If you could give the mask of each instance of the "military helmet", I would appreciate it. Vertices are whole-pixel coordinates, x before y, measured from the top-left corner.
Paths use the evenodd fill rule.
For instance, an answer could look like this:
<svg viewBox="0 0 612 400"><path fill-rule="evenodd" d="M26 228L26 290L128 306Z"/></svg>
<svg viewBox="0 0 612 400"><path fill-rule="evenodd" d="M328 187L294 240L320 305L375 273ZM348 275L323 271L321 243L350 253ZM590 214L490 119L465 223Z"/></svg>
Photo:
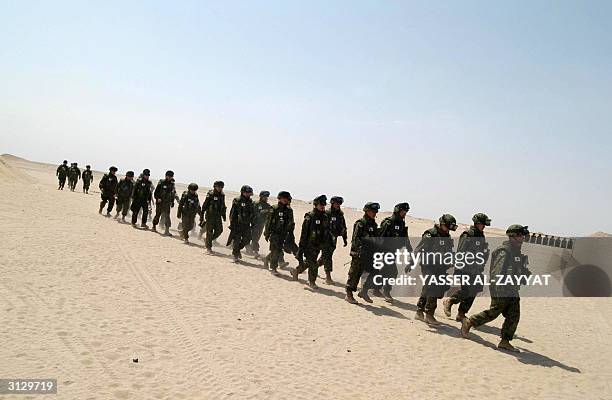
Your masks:
<svg viewBox="0 0 612 400"><path fill-rule="evenodd" d="M118 168L114 166L111 166L109 169L109 171L113 172L114 170L114 172L118 171Z"/></svg>
<svg viewBox="0 0 612 400"><path fill-rule="evenodd" d="M269 197L271 192L263 190L265 191L260 191L259 196L262 197Z"/></svg>
<svg viewBox="0 0 612 400"><path fill-rule="evenodd" d="M401 211L406 211L407 213L410 209L410 207L408 203L407 202L403 202L395 205L394 210L395 213L397 213Z"/></svg>
<svg viewBox="0 0 612 400"><path fill-rule="evenodd" d="M241 188L241 193L253 193L253 188L248 185L243 185Z"/></svg>
<svg viewBox="0 0 612 400"><path fill-rule="evenodd" d="M483 213L477 213L472 217L472 221L476 224L483 224L486 226L490 226L491 224L491 219L489 219L487 215Z"/></svg>
<svg viewBox="0 0 612 400"><path fill-rule="evenodd" d="M457 229L457 225L456 220L454 216L450 214L443 214L439 219L439 223L442 224L446 225L449 229L450 230L454 231Z"/></svg>
<svg viewBox="0 0 612 400"><path fill-rule="evenodd" d="M330 203L336 203L340 205L343 204L343 197L339 196L334 196L330 199Z"/></svg>
<svg viewBox="0 0 612 400"><path fill-rule="evenodd" d="M506 231L506 234L510 237L518 236L521 235L525 235L523 236L529 235L529 233L528 226L524 226L519 224L511 224Z"/></svg>
<svg viewBox="0 0 612 400"><path fill-rule="evenodd" d="M213 185L213 187L219 187L223 188L224 186L224 182L222 181L215 181Z"/></svg>
<svg viewBox="0 0 612 400"><path fill-rule="evenodd" d="M315 206L319 204L324 205L328 204L327 203L327 196L323 194L324 195L320 195L314 198L313 203Z"/></svg>
<svg viewBox="0 0 612 400"><path fill-rule="evenodd" d="M287 191L280 191L277 196L278 199L285 198L289 200L292 198L289 192Z"/></svg>
<svg viewBox="0 0 612 400"><path fill-rule="evenodd" d="M174 176L174 172L170 170L168 170L167 172L166 170L165 176L169 176L172 177Z"/></svg>
<svg viewBox="0 0 612 400"><path fill-rule="evenodd" d="M197 191L199 187L196 183L190 183L188 186L188 190Z"/></svg>
<svg viewBox="0 0 612 400"><path fill-rule="evenodd" d="M79 164L76 162L73 164L76 166Z"/></svg>
<svg viewBox="0 0 612 400"><path fill-rule="evenodd" d="M148 169L144 169L142 175L145 176L150 176L150 170Z"/></svg>
<svg viewBox="0 0 612 400"><path fill-rule="evenodd" d="M377 212L380 210L380 204L375 202L368 202L364 205L363 210L364 212L369 210Z"/></svg>
<svg viewBox="0 0 612 400"><path fill-rule="evenodd" d="M69 161L65 160L64 159L63 164L67 164L68 162Z"/></svg>
<svg viewBox="0 0 612 400"><path fill-rule="evenodd" d="M89 169L92 167L90 165L86 165L86 168Z"/></svg>

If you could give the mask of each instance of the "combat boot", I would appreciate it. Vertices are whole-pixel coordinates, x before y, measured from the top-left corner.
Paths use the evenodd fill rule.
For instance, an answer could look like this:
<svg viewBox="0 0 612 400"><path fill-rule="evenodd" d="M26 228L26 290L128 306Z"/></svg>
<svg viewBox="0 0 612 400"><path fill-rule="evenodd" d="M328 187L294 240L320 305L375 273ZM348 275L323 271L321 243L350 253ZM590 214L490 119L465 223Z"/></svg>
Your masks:
<svg viewBox="0 0 612 400"><path fill-rule="evenodd" d="M362 299L368 303L373 303L373 301L369 296L367 292L367 289L362 288L358 293L358 297L362 298Z"/></svg>
<svg viewBox="0 0 612 400"><path fill-rule="evenodd" d="M265 268L269 268L269 255L263 258L263 264Z"/></svg>
<svg viewBox="0 0 612 400"><path fill-rule="evenodd" d="M309 281L308 285L310 289L314 290L318 289L318 287L315 282L311 282Z"/></svg>
<svg viewBox="0 0 612 400"><path fill-rule="evenodd" d="M502 350L506 350L511 352L515 352L517 353L521 351L515 347L506 339L502 339L497 346L498 349Z"/></svg>
<svg viewBox="0 0 612 400"><path fill-rule="evenodd" d="M383 295L380 290L379 288L374 288L372 291L373 296L376 297L383 297Z"/></svg>
<svg viewBox="0 0 612 400"><path fill-rule="evenodd" d="M107 210L106 217L111 217L111 213L112 212L108 211Z"/></svg>
<svg viewBox="0 0 612 400"><path fill-rule="evenodd" d="M277 276L279 275L279 272L278 272L276 267L272 267L274 268L270 268L270 271L272 275Z"/></svg>
<svg viewBox="0 0 612 400"><path fill-rule="evenodd" d="M156 225L157 224L153 224L152 229L153 232L157 232Z"/></svg>
<svg viewBox="0 0 612 400"><path fill-rule="evenodd" d="M140 228L147 229L148 231L149 227L146 223L142 223L141 226L142 227Z"/></svg>
<svg viewBox="0 0 612 400"><path fill-rule="evenodd" d="M165 227L164 235L167 236L172 236L172 234L171 234L168 226Z"/></svg>
<svg viewBox="0 0 612 400"><path fill-rule="evenodd" d="M430 313L426 312L425 315L425 322L430 325L434 325L433 326L440 324L439 323L435 318L433 314L434 313Z"/></svg>
<svg viewBox="0 0 612 400"><path fill-rule="evenodd" d="M125 215L122 215L121 220L121 221L125 223L126 222L125 219Z"/></svg>
<svg viewBox="0 0 612 400"><path fill-rule="evenodd" d="M282 268L284 268L288 266L289 264L290 263L284 260L282 260L279 262L279 266Z"/></svg>
<svg viewBox="0 0 612 400"><path fill-rule="evenodd" d="M118 211L114 217L114 219L118 219L119 215L119 213Z"/></svg>
<svg viewBox="0 0 612 400"><path fill-rule="evenodd" d="M418 309L415 315L415 319L421 321L425 322L425 319L423 311L419 310Z"/></svg>
<svg viewBox="0 0 612 400"><path fill-rule="evenodd" d="M457 315L455 319L456 321L461 322L467 317L463 311L458 311Z"/></svg>
<svg viewBox="0 0 612 400"><path fill-rule="evenodd" d="M390 293L390 289L383 289L382 293L385 301L389 303L393 303L394 300Z"/></svg>
<svg viewBox="0 0 612 400"><path fill-rule="evenodd" d="M104 206L103 205L99 207L99 214L102 214L103 208Z"/></svg>
<svg viewBox="0 0 612 400"><path fill-rule="evenodd" d="M206 253L209 255L213 255L214 253L212 249L213 248L206 248Z"/></svg>
<svg viewBox="0 0 612 400"><path fill-rule="evenodd" d="M240 256L237 254L233 254L233 262L236 263L240 263Z"/></svg>
<svg viewBox="0 0 612 400"><path fill-rule="evenodd" d="M445 298L443 302L443 311L446 316L450 318L452 314L452 304L449 298Z"/></svg>
<svg viewBox="0 0 612 400"><path fill-rule="evenodd" d="M332 281L331 272L329 271L325 271L326 275L325 279L325 283L329 285L333 285L334 283L333 279Z"/></svg>
<svg viewBox="0 0 612 400"><path fill-rule="evenodd" d="M464 338L468 338L470 329L473 327L473 324L470 318L464 318L462 322L461 331L462 337Z"/></svg>
<svg viewBox="0 0 612 400"><path fill-rule="evenodd" d="M292 277L292 279L295 281L299 280L298 279L298 272L296 268L294 268L290 270Z"/></svg>
<svg viewBox="0 0 612 400"><path fill-rule="evenodd" d="M349 303L352 304L358 304L358 303L355 298L354 300L353 294L351 290L347 289L346 292L345 300Z"/></svg>

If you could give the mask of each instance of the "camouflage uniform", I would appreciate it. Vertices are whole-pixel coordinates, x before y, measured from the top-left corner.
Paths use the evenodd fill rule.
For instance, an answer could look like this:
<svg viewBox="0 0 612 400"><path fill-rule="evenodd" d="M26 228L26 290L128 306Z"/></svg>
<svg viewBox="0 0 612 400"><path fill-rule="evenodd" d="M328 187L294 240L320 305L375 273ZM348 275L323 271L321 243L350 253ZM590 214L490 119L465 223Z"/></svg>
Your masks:
<svg viewBox="0 0 612 400"><path fill-rule="evenodd" d="M69 168L68 173L69 186L71 191L74 191L77 183L79 179L81 176L80 170L77 165L77 163L73 163L71 167Z"/></svg>
<svg viewBox="0 0 612 400"><path fill-rule="evenodd" d="M205 241L205 245L208 250L212 249L213 241L219 237L223 231L223 227L222 220L226 221L226 214L225 195L222 190L217 190L213 189L208 192L201 209L200 219L205 226L206 236Z"/></svg>
<svg viewBox="0 0 612 400"><path fill-rule="evenodd" d="M400 203L395 206L393 214L387 217L380 223L379 236L385 238L392 238L390 242L393 247L386 250L395 252L398 249L405 247L409 253L413 251L413 250L408 237L408 228L406 227L405 220L399 213L403 210L408 211L409 209L408 203ZM395 263L385 264L380 271L383 278L397 278L398 274L397 267ZM388 283L382 287L384 295L389 297L392 287Z"/></svg>
<svg viewBox="0 0 612 400"><path fill-rule="evenodd" d="M156 203L155 211L156 211L153 221L153 228L154 230L159 223L160 219L163 213L164 219L165 230L167 234L171 226L170 211L174 206L176 192L174 182L172 178L173 174L171 171L167 171L165 179L160 180L156 187L153 195Z"/></svg>
<svg viewBox="0 0 612 400"><path fill-rule="evenodd" d="M114 205L118 182L117 177L111 172L108 173L104 174L102 178L99 183L99 188L101 192L101 200L99 212L101 213L102 210L108 201L107 215L112 211ZM118 170L114 167L110 167L110 171L114 171Z"/></svg>
<svg viewBox="0 0 612 400"><path fill-rule="evenodd" d="M329 244L322 249L322 255L318 262L319 264L324 266L325 273L331 273L333 269L333 254L337 246L337 238L342 236L345 247L347 244L347 226L343 211L339 208L331 207L325 211L330 222L330 228L332 239ZM334 202L339 197L334 197L330 202Z"/></svg>
<svg viewBox="0 0 612 400"><path fill-rule="evenodd" d="M177 217L181 219L182 227L182 235L183 239L187 240L189 236L189 232L195 227L195 217L201 213L200 203L197 192L198 186L194 184L189 184L189 190L184 191L179 202L177 212Z"/></svg>
<svg viewBox="0 0 612 400"><path fill-rule="evenodd" d="M520 297L519 295L520 285L495 285L493 281L490 287L491 297L491 304L489 309L472 316L464 321L464 326L466 322L473 327L477 327L496 319L501 313L505 319L501 331L501 336L502 340L508 341L512 340L520 319ZM528 263L526 255L522 254L520 244L513 244L511 240L506 241L492 253L491 258L490 274L491 278L501 275L505 276L520 275L531 275L531 271L527 268ZM520 225L511 225L506 233L514 234L521 231L528 234L527 228Z"/></svg>
<svg viewBox="0 0 612 400"><path fill-rule="evenodd" d="M255 219L255 211L253 202L250 197L245 196L244 193L249 190L252 194L252 188L244 186L241 190L241 195L234 199L230 211L230 236L228 240L228 245L232 243L232 254L235 260L242 259L241 250L251 241L252 229Z"/></svg>
<svg viewBox="0 0 612 400"><path fill-rule="evenodd" d="M134 188L134 183L133 179L129 179L126 177L120 180L118 184L117 193L117 206L116 210L117 216L121 213L124 218L127 216L128 211L130 207L130 203ZM131 175L133 178L133 171Z"/></svg>
<svg viewBox="0 0 612 400"><path fill-rule="evenodd" d="M270 253L266 258L266 262L274 273L278 267L279 263L282 257L286 242L292 239L295 225L293 211L289 204L284 204L279 201L277 205L272 206L267 218L265 225L264 234L265 240L269 242ZM279 197L283 196L290 199L290 194L287 192L280 192Z"/></svg>
<svg viewBox="0 0 612 400"><path fill-rule="evenodd" d="M141 226L145 228L149 211L148 206L152 199L152 183L149 178L150 171L146 168L136 181L134 187L132 198L132 203L130 208L132 213L132 225L136 224L141 209L143 213Z"/></svg>
<svg viewBox="0 0 612 400"><path fill-rule="evenodd" d="M253 227L252 240L249 247L253 252L258 253L260 248L259 243L261 237L265 227L268 217L272 210L272 206L268 203L267 198L269 196L269 192L265 191L265 192L260 193L260 200L256 201L254 204L256 214L255 223ZM265 201L261 198L266 197Z"/></svg>
<svg viewBox="0 0 612 400"><path fill-rule="evenodd" d="M89 167L88 165L85 170L83 172L81 176L83 183L83 192L88 193L91 181L93 181L93 173Z"/></svg>
<svg viewBox="0 0 612 400"><path fill-rule="evenodd" d="M67 161L64 161L63 163L59 165L56 171L56 175L58 178L58 189L63 190L66 180L66 176L67 178L69 168L67 165Z"/></svg>
<svg viewBox="0 0 612 400"><path fill-rule="evenodd" d="M315 208L313 210L305 214L300 237L299 246L300 251L304 258L304 262L299 264L295 271L296 276L308 269L308 280L310 285L314 287L318 273L318 258L323 248L331 245L332 237L330 229L330 223L329 216L325 211L321 211ZM321 204L325 205L327 199L325 195L320 195L313 201L314 205Z"/></svg>
<svg viewBox="0 0 612 400"><path fill-rule="evenodd" d="M352 292L356 292L361 276L364 271L371 272L370 268L364 265L366 260L366 256L363 252L364 239L378 237L379 233L377 224L375 219L371 218L366 214L354 223L350 252L351 260L346 287L347 295L349 294L352 299ZM363 211L375 208L377 212L380 206L376 203L367 203ZM364 289L366 285L364 282Z"/></svg>
<svg viewBox="0 0 612 400"><path fill-rule="evenodd" d="M448 302L451 306L455 304L459 304L459 314L461 319L470 309L478 293L482 292L483 286L474 283L475 278L482 275L489 255L488 244L485 239L484 232L478 229L474 225L462 233L459 239L457 250L458 253L469 253L473 254L484 253L484 263L467 265L460 269L455 267L454 275L466 275L470 278L470 283L466 285L462 285L459 290L454 289L452 294L448 298Z"/></svg>
<svg viewBox="0 0 612 400"><path fill-rule="evenodd" d="M453 249L453 241L450 237L450 232L444 233L441 229L439 224L435 224L433 228L431 228L423 233L421 241L415 249L415 253L423 252L423 258L429 253L432 260L429 262L423 262L426 260L421 260L421 271L423 276L430 275L444 275L450 266L439 262L439 257L435 257L434 254L443 254L452 253ZM426 313L432 317L437 307L437 300L443 297L446 290L450 287L446 285L437 285L432 283L428 283L422 286L422 291L417 303L417 311Z"/></svg>

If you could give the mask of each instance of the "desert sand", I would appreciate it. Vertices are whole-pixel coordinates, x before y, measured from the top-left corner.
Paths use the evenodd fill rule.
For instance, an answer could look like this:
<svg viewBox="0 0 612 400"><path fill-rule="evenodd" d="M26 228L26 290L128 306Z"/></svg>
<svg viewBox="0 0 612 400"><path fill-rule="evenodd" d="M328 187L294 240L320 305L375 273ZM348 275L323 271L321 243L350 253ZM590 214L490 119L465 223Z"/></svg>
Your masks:
<svg viewBox="0 0 612 400"><path fill-rule="evenodd" d="M286 270L275 278L256 260L245 256L245 265L232 264L227 248L217 248L221 256L207 256L196 237L189 246L177 239L176 217L173 221L174 239L134 228L98 214L99 194L96 186L102 174L98 171L89 196L82 193L80 181L75 192L56 190L55 165L36 163L5 155L0 158L1 268L0 378L58 378L58 394L43 398L82 399L405 399L483 398L497 399L612 399L612 337L610 322L612 300L583 298L523 298L522 315L514 344L523 351L515 355L495 350L502 318L473 332L472 341L460 338L459 323L445 317L438 307L439 327L433 328L413 319L415 298L400 298L392 306L375 297L373 305L350 305L343 300L349 250L339 247L335 255L334 287L322 283L316 293L305 288L305 276L295 283ZM416 236L433 224L430 220L410 218L409 231ZM293 205L299 223L310 205L296 200ZM489 298L478 298L472 310L477 313L488 305ZM346 209L347 222L351 225L362 212ZM490 228L489 235L500 235L503 231ZM226 242L227 230L219 241ZM262 250L268 249L262 238Z"/></svg>

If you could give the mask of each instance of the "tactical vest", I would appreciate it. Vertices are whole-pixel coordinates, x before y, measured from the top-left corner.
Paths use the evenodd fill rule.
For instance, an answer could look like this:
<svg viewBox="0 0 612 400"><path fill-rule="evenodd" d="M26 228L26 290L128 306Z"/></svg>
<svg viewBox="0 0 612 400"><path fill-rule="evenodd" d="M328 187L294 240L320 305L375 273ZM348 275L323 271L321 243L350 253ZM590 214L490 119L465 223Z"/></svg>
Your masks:
<svg viewBox="0 0 612 400"><path fill-rule="evenodd" d="M225 206L225 197L224 193L218 193L213 190L210 190L207 195L207 200L209 203L208 207L206 211L206 218L210 219L214 217L219 217L223 214L223 210Z"/></svg>
<svg viewBox="0 0 612 400"><path fill-rule="evenodd" d="M236 215L237 220L235 221L239 224L251 224L254 216L253 213L254 212L253 203L251 199L246 199L241 196L234 199L234 204Z"/></svg>
<svg viewBox="0 0 612 400"><path fill-rule="evenodd" d="M326 211L328 215L330 223L330 230L333 237L342 236L346 229L346 224L342 210L336 210L332 208Z"/></svg>
<svg viewBox="0 0 612 400"><path fill-rule="evenodd" d="M308 234L307 239L310 244L323 244L330 239L330 229L329 216L324 212L311 211L306 214L309 219Z"/></svg>
<svg viewBox="0 0 612 400"><path fill-rule="evenodd" d="M192 195L187 192L183 193L184 200L182 208L182 212L184 215L186 214L191 216L197 214L199 206L199 199L197 193Z"/></svg>
<svg viewBox="0 0 612 400"><path fill-rule="evenodd" d="M293 211L290 207L275 205L272 209L270 216L269 227L270 234L274 234L281 235L288 233L291 226L294 222Z"/></svg>

